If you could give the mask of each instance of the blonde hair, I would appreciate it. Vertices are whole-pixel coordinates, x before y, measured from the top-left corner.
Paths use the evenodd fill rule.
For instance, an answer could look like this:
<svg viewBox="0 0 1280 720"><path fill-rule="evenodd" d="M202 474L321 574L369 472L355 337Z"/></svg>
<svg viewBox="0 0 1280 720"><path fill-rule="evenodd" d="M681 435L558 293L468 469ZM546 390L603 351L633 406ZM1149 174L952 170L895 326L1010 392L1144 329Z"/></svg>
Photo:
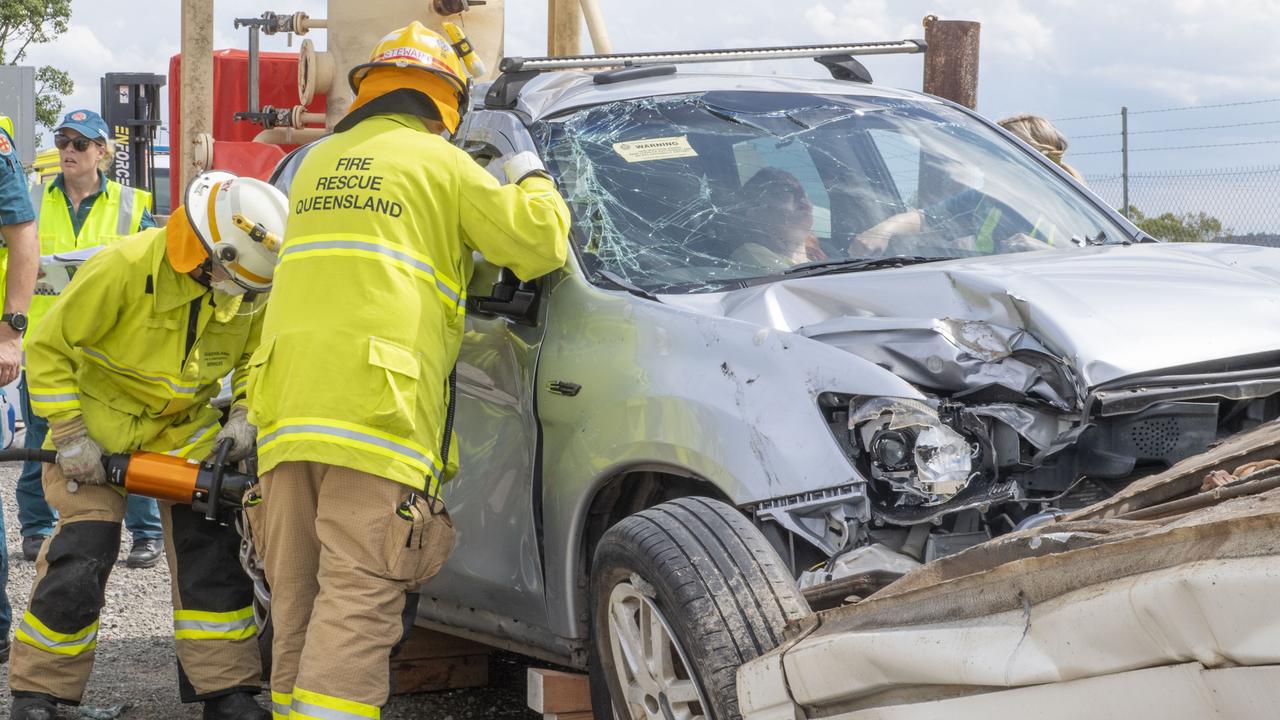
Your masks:
<svg viewBox="0 0 1280 720"><path fill-rule="evenodd" d="M1077 180L1083 181L1083 177L1072 167L1062 160L1068 146L1067 140L1050 121L1043 117L1027 113L1023 113L999 120L998 124L1050 159Z"/></svg>
<svg viewBox="0 0 1280 720"><path fill-rule="evenodd" d="M106 152L98 164L98 169L104 172L108 172L111 166L114 156L115 144L113 140L108 139L102 141Z"/></svg>

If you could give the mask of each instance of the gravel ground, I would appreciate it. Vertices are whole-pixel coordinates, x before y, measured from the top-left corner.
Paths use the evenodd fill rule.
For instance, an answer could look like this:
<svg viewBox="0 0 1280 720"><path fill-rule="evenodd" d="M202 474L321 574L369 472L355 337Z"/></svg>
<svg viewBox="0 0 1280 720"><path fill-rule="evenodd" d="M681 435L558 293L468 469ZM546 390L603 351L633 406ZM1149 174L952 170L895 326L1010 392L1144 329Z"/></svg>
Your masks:
<svg viewBox="0 0 1280 720"><path fill-rule="evenodd" d="M123 561L132 539L123 531L121 555L107 588L106 606L102 615L95 667L81 709L104 709L129 703L133 706L119 716L126 719L199 719L199 705L187 706L178 702L168 573L163 562L151 569L128 569ZM495 651L490 660L490 686L483 688L394 697L381 716L388 720L431 718L442 720L503 720L509 718L528 720L539 717L525 707L525 673L527 658ZM0 496L3 500L5 535L10 561L8 592L15 618L22 617L34 576L34 563L22 561L15 495L18 465L0 465ZM0 714L7 718L11 700L7 691L0 691ZM8 665L0 667L0 682L7 688ZM63 718L83 717L72 708L63 708Z"/></svg>

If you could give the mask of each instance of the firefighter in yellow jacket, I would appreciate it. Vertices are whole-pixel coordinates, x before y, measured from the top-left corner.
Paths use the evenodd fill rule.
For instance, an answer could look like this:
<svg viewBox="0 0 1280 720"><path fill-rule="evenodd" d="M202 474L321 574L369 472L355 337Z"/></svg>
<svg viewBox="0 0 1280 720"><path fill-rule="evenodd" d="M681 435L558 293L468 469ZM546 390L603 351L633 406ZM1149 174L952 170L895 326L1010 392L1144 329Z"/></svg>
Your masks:
<svg viewBox="0 0 1280 720"><path fill-rule="evenodd" d="M79 704L92 667L105 588L118 548L126 495L105 483L103 454L143 450L202 460L220 439L232 440L231 459L241 459L253 451L254 434L246 419L246 365L261 336L263 292L269 290L287 210L285 196L263 181L209 172L197 178L165 228L144 231L104 249L87 261L26 342L31 401L35 411L48 419L58 464L44 466L44 492L60 516L53 535L40 555L30 602L17 628L9 678L15 720L45 720L56 717L56 704ZM239 538L234 530L208 521L189 506L161 502L161 516L171 575L180 690L183 702L204 702L204 720L258 720L270 716L251 696L259 691L260 663L252 605L252 585L238 563ZM234 398L228 422L219 429L221 413L209 404L231 372Z"/></svg>
<svg viewBox="0 0 1280 720"><path fill-rule="evenodd" d="M368 63L354 68L349 78L357 98L334 134L311 147L292 180L287 231L260 347L250 361L250 419L258 428L262 502L249 513L271 588L274 637L271 688L275 718L377 719L389 693L389 653L402 634L407 595L438 570L452 548L455 532L436 496L448 459L442 456L447 381L459 350L472 250L528 279L559 268L566 259L570 213L537 157L529 152L505 164L510 185L501 184L440 134L455 132L468 102L469 80L454 48L446 40L416 22L383 38Z"/></svg>

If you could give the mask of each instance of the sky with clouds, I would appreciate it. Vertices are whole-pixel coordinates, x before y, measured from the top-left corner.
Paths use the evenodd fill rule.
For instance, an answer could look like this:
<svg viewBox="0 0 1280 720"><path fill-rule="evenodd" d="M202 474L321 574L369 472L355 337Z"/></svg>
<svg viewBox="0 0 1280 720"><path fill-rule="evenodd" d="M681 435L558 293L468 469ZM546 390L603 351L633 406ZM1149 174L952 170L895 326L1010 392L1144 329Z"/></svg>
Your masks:
<svg viewBox="0 0 1280 720"><path fill-rule="evenodd" d="M841 42L922 37L924 15L982 22L979 111L993 119L1025 110L1058 119L1107 113L1107 117L1060 122L1060 128L1074 140L1066 158L1088 176L1119 173L1119 107L1130 107L1131 171L1142 172L1280 164L1280 102L1259 102L1280 98L1280 54L1272 51L1274 30L1280 23L1278 0L891 0L822 0L806 3L759 0L703 0L696 2L661 0L600 0L616 51ZM77 84L67 106L99 107L98 79L108 71L167 73L169 57L178 51L180 16L178 0L74 0L70 29L58 41L31 49L29 63L53 64L69 71ZM217 0L215 7L216 47L246 47L245 34L232 28L232 18L258 15L265 9L324 15L324 1L304 0L266 5L250 0ZM534 55L545 52L545 4L539 0L507 0L507 54ZM919 56L891 56L864 60L878 83L913 89L921 87L922 64ZM749 63L748 71L821 76L823 70L811 62ZM1247 102L1254 104L1167 112L1136 112L1188 106ZM1246 142L1250 145L1168 151L1148 148ZM283 37L264 38L263 50L286 50ZM1197 130L1183 128L1243 124L1248 126ZM316 32L316 43L323 48L323 32Z"/></svg>

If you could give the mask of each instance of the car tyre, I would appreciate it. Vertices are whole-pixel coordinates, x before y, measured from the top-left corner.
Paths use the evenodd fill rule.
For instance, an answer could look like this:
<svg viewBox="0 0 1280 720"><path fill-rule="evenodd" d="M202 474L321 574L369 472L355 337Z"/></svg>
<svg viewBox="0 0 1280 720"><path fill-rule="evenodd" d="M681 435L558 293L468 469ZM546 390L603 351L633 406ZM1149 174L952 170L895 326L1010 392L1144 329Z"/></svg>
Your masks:
<svg viewBox="0 0 1280 720"><path fill-rule="evenodd" d="M711 720L740 719L736 683L738 666L778 646L785 624L810 612L790 573L759 530L733 507L713 499L690 497L664 503L625 518L605 532L594 553L591 577L592 628L589 661L596 718L707 718Z"/></svg>

